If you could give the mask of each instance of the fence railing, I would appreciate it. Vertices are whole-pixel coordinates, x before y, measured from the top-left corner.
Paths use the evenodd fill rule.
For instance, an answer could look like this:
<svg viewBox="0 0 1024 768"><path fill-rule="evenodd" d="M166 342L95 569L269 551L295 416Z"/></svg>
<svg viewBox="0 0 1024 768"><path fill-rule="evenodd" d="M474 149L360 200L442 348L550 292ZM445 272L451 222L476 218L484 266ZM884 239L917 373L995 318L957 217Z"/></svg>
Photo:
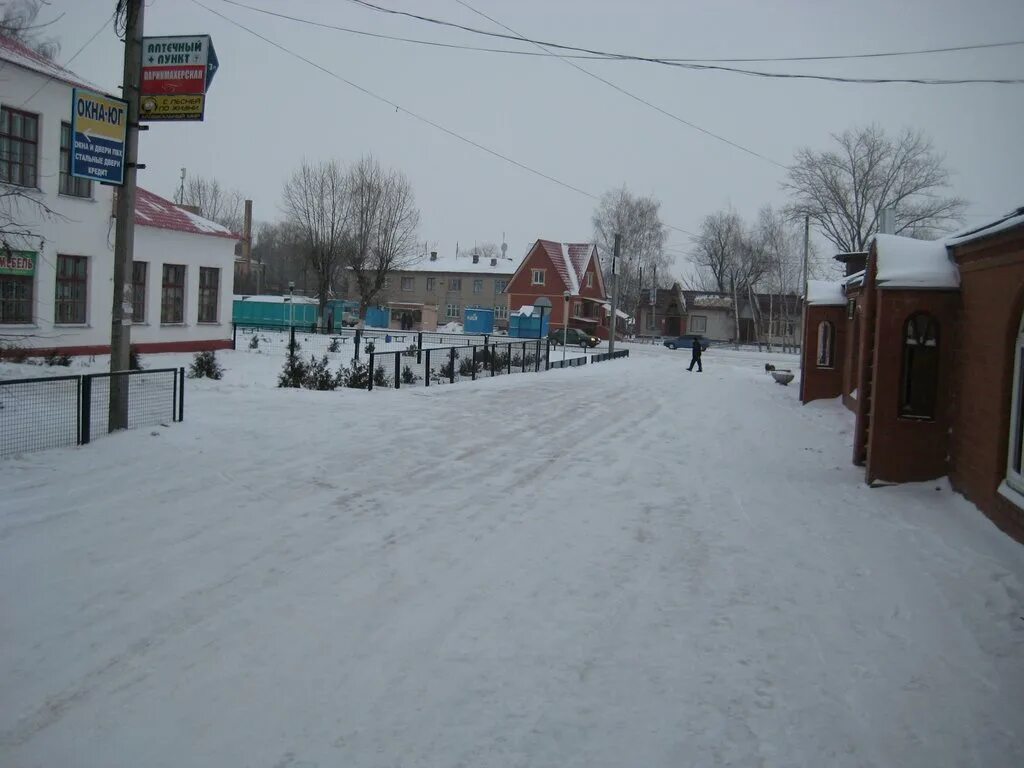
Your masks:
<svg viewBox="0 0 1024 768"><path fill-rule="evenodd" d="M372 352L367 355L370 372L368 390L376 387L429 386L497 376L546 370L550 347L546 340L534 339L530 340L514 340L484 344L441 347L426 346L422 348L403 351Z"/></svg>
<svg viewBox="0 0 1024 768"><path fill-rule="evenodd" d="M184 410L184 367L52 377L0 380L0 457L59 447L87 444L94 438L107 433L110 402L110 382L116 376L122 383L121 390L127 398L127 423L129 429L145 426L182 421Z"/></svg>

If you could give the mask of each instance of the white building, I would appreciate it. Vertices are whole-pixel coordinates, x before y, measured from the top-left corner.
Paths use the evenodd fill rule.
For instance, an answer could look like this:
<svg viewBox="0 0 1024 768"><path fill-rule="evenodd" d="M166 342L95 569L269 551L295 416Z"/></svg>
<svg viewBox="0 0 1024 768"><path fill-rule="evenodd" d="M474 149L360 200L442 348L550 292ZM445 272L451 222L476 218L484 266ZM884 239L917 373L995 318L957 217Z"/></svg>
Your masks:
<svg viewBox="0 0 1024 768"><path fill-rule="evenodd" d="M21 45L0 37L0 261L0 336L6 342L32 350L57 349L70 354L95 354L109 351L113 291L114 187L70 176L72 86L101 90ZM141 188L138 192L132 282L135 301L131 342L141 352L182 351L230 347L234 248L237 236L215 223L195 215Z"/></svg>

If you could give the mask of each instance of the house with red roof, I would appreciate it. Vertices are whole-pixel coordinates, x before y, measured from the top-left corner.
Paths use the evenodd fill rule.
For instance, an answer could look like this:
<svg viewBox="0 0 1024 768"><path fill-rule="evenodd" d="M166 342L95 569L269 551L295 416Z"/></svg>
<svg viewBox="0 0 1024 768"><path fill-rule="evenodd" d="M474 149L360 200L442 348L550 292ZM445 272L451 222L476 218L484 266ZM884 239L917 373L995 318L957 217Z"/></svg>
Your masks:
<svg viewBox="0 0 1024 768"><path fill-rule="evenodd" d="M510 308L514 311L524 306L532 306L539 297L546 297L551 303L550 327L553 331L566 325L593 333L607 340L611 310L597 247L594 243L563 243L540 239L531 247L506 287Z"/></svg>
<svg viewBox="0 0 1024 768"><path fill-rule="evenodd" d="M0 223L0 335L6 343L32 351L59 351L71 354L97 354L109 351L113 295L114 187L70 175L70 159L74 150L70 127L73 86L105 91L17 42L0 37L0 67L4 73L0 99ZM140 352L185 351L230 347L234 248L239 236L140 187L136 200L134 255L128 295L132 308L131 344Z"/></svg>

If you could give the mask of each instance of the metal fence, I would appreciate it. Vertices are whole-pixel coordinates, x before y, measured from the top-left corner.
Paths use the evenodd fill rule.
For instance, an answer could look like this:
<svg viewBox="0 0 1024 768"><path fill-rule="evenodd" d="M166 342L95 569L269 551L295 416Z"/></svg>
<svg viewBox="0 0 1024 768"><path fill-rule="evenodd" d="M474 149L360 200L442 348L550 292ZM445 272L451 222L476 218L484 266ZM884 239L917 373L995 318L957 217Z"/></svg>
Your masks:
<svg viewBox="0 0 1024 768"><path fill-rule="evenodd" d="M372 352L366 357L371 373L368 389L376 387L431 386L519 373L538 372L547 369L549 347L546 341L534 339L490 343L486 344L440 347L425 346L421 349L389 352Z"/></svg>
<svg viewBox="0 0 1024 768"><path fill-rule="evenodd" d="M111 378L118 377L122 382L122 390L127 396L128 429L183 421L185 368L160 369L66 376L0 380L0 457L59 447L89 443L92 439L108 432Z"/></svg>

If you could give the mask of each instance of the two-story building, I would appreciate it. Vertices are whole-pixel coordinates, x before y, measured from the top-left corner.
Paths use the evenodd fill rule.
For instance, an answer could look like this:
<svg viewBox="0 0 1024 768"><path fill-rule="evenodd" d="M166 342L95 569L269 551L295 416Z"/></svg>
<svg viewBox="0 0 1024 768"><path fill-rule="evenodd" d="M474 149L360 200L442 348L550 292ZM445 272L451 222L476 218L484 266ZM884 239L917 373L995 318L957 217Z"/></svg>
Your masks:
<svg viewBox="0 0 1024 768"><path fill-rule="evenodd" d="M505 290L515 271L516 261L503 257L489 257L471 253L445 257L433 251L428 255L388 274L383 291L377 299L377 305L390 311L390 327L397 328L407 327L418 330L431 330L448 323L462 323L467 309L476 308L494 310L495 328L508 328L509 306ZM342 293L345 299L358 300L353 280L343 281Z"/></svg>
<svg viewBox="0 0 1024 768"><path fill-rule="evenodd" d="M72 87L104 91L19 43L0 37L0 260L0 331L4 344L27 350L57 350L71 354L96 354L109 351L113 295L114 187L70 175L73 140L71 133ZM135 214L134 261L129 275L133 309L131 342L141 352L201 350L230 347L231 334L231 285L236 235L217 224L182 209L156 195L139 188Z"/></svg>

